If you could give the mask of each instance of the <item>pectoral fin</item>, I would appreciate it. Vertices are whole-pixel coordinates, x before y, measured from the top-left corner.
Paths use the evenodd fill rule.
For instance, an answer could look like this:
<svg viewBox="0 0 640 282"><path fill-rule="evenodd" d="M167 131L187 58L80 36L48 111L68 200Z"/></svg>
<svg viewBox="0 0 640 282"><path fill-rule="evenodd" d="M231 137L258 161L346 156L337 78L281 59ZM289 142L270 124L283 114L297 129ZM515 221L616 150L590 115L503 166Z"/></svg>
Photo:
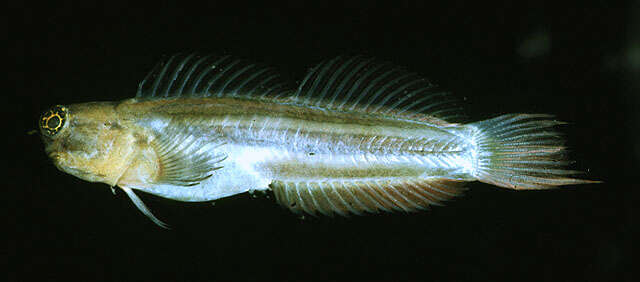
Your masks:
<svg viewBox="0 0 640 282"><path fill-rule="evenodd" d="M199 123L195 121L175 121L161 122L155 121L151 126L155 136L152 145L156 153L158 160L158 173L154 182L157 184L167 184L183 186L193 186L210 177L214 171L223 167L221 163L227 156L217 149L225 143L220 135L211 130L207 130Z"/></svg>

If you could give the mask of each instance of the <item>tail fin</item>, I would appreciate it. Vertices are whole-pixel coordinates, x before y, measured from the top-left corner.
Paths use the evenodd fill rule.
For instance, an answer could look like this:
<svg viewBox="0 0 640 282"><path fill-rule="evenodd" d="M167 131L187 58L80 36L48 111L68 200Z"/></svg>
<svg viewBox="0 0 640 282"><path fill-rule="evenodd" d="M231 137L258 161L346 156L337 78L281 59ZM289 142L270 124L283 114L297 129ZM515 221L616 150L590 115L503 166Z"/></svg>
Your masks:
<svg viewBox="0 0 640 282"><path fill-rule="evenodd" d="M580 172L565 169L569 163L565 158L566 153L563 138L551 128L565 123L551 120L552 116L541 114L508 114L487 120L472 123L478 130L475 136L475 141L478 147L477 163L475 174L479 181L513 189L544 189L564 185L595 183L599 181L583 180L569 177Z"/></svg>

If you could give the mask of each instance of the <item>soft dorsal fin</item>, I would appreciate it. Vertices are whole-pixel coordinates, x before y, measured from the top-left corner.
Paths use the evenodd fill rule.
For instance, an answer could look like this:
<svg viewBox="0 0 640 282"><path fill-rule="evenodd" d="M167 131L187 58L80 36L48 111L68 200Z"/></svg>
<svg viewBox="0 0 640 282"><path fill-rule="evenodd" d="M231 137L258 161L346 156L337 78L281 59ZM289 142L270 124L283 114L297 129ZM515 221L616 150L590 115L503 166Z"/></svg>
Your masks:
<svg viewBox="0 0 640 282"><path fill-rule="evenodd" d="M416 119L422 118L426 115L450 121L457 118L462 117L460 109L456 104L456 100L452 98L446 93L438 90L436 86L420 76L390 63L383 63L364 57L357 56L353 57L339 57L322 62L310 70L299 86L294 98L300 103L342 111L357 111Z"/></svg>
<svg viewBox="0 0 640 282"><path fill-rule="evenodd" d="M330 216L336 214L344 216L354 214L360 215L364 212L370 213L398 211L411 212L423 209L427 209L429 205L438 205L442 202L461 194L464 189L459 186L462 182L448 179L435 178L431 179L397 180L330 181L300 182L274 181L271 185L278 203L296 213L305 213L313 215L319 213Z"/></svg>
<svg viewBox="0 0 640 282"><path fill-rule="evenodd" d="M288 92L290 86L281 79L279 74L269 67L259 64L255 64L228 56L204 56L196 54L176 54L158 63L139 84L136 98L161 99L184 97L278 97Z"/></svg>
<svg viewBox="0 0 640 282"><path fill-rule="evenodd" d="M156 119L140 122L146 127L150 129L155 137L151 144L156 152L158 159L160 169L155 181L156 184L167 184L183 186L193 186L210 177L214 171L223 167L221 163L226 158L225 154L221 153L216 149L224 144L223 138L214 132L203 132L202 126L195 126L199 121L189 120L179 120L181 121Z"/></svg>

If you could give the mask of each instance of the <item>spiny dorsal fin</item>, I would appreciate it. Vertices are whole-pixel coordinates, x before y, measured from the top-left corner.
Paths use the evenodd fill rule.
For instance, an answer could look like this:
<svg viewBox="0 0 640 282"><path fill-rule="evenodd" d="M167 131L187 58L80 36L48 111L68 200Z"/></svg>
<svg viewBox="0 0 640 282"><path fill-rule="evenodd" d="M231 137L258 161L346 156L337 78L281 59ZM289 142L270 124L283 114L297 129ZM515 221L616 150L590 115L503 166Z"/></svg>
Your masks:
<svg viewBox="0 0 640 282"><path fill-rule="evenodd" d="M330 216L335 213L344 216L352 213L359 215L365 212L371 213L398 211L411 212L428 208L429 205L438 205L442 202L461 194L463 190L460 186L461 182L448 179L434 178L432 179L397 180L339 181L300 182L274 181L271 185L278 203L296 213L302 212L313 215L319 213Z"/></svg>
<svg viewBox="0 0 640 282"><path fill-rule="evenodd" d="M415 119L423 119L424 115L450 121L462 117L460 109L452 98L446 93L438 90L436 86L420 76L392 64L377 62L371 59L358 56L353 57L339 57L325 61L312 68L300 84L294 97L300 103L342 111L362 111L371 113Z"/></svg>
<svg viewBox="0 0 640 282"><path fill-rule="evenodd" d="M155 180L156 184L169 184L183 186L191 186L196 185L211 176L214 171L222 167L221 163L226 157L226 155L218 152L217 148L225 144L223 139L212 131L203 132L201 126L195 126L199 121L185 120L178 121L170 120L164 120L157 118L152 121L143 121L142 124L153 132L155 139L151 142L159 160L159 172Z"/></svg>
<svg viewBox="0 0 640 282"><path fill-rule="evenodd" d="M193 54L176 54L157 64L139 84L136 98L161 99L184 97L243 97L247 98L278 97L288 92L289 87L272 68L259 64L255 64L228 56L204 56Z"/></svg>

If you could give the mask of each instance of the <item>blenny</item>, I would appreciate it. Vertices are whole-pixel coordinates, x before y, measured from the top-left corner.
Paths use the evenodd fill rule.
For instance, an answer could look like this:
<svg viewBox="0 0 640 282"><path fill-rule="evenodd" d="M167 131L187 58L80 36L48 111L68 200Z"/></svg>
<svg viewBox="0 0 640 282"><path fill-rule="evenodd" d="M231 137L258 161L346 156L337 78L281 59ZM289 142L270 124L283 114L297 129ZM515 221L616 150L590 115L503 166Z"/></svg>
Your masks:
<svg viewBox="0 0 640 282"><path fill-rule="evenodd" d="M94 102L55 106L40 116L39 125L46 152L60 170L90 182L101 182L122 189L145 215L162 227L168 226L155 217L133 191L138 190L174 200L191 202L210 201L244 192L271 190L278 203L296 213L342 215L398 211L410 212L425 209L461 194L463 182L478 181L512 189L544 189L564 185L591 183L596 182L572 177L577 171L568 170L563 140L553 128L562 123L545 114L508 114L472 123L455 123L460 113L457 101L420 76L401 67L360 56L336 58L322 62L312 69L297 86L282 79L273 68L226 56L204 56L193 54L177 54L157 64L139 85L135 98L117 102Z"/></svg>

